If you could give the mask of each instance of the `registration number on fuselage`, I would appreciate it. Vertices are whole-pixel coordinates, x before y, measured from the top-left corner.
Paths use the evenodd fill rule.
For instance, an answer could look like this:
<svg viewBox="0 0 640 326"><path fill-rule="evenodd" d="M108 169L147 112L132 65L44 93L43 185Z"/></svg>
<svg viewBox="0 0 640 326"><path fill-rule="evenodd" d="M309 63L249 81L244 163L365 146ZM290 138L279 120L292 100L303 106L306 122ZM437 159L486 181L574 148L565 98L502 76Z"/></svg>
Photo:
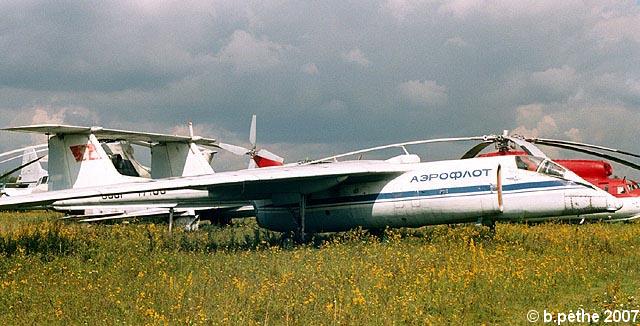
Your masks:
<svg viewBox="0 0 640 326"><path fill-rule="evenodd" d="M166 190L158 190L156 191L138 192L138 197L144 197L157 196L166 194ZM102 198L104 200L123 199L123 194L113 194L111 195L103 195Z"/></svg>

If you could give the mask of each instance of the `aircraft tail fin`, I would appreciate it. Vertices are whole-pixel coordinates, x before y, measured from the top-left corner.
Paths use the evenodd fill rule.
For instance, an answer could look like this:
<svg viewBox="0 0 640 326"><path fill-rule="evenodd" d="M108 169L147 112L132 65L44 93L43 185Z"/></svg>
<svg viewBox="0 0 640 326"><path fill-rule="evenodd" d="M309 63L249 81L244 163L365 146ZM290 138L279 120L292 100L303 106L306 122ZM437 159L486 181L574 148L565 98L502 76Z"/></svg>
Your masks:
<svg viewBox="0 0 640 326"><path fill-rule="evenodd" d="M214 173L213 169L209 163L206 157L195 143L185 142L163 142L152 147L151 152L151 175L152 179L182 176L190 176Z"/></svg>
<svg viewBox="0 0 640 326"><path fill-rule="evenodd" d="M43 169L38 156L34 148L29 146L24 152L22 158L22 169L20 170L20 174L18 178L17 183L28 184L28 187L34 187L44 180L46 183L46 178L44 178L48 176L47 170Z"/></svg>
<svg viewBox="0 0 640 326"><path fill-rule="evenodd" d="M114 184L132 181L132 178L124 176L117 172L109 157L93 134L79 133L75 134L57 134L49 138L49 190L57 190Z"/></svg>

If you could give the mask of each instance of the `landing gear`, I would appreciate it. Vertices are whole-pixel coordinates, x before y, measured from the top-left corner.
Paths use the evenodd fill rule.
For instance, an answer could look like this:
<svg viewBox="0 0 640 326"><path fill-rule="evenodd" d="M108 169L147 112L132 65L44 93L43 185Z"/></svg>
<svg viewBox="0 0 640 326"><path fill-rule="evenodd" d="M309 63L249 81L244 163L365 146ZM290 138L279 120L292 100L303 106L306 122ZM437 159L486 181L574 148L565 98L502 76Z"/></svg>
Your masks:
<svg viewBox="0 0 640 326"><path fill-rule="evenodd" d="M367 232L372 236L376 237L379 241L384 242L387 240L386 228L374 228L372 229L368 229Z"/></svg>
<svg viewBox="0 0 640 326"><path fill-rule="evenodd" d="M199 211L199 215L201 220L210 220L211 225L220 226L227 226L232 224L232 217L223 210L217 210L207 210Z"/></svg>
<svg viewBox="0 0 640 326"><path fill-rule="evenodd" d="M231 217L222 215L223 214L218 214L210 219L211 223L211 224L219 226L228 226L232 224L232 220Z"/></svg>
<svg viewBox="0 0 640 326"><path fill-rule="evenodd" d="M495 234L496 229L496 225L495 220L491 220L484 224L487 228L488 226L492 234Z"/></svg>
<svg viewBox="0 0 640 326"><path fill-rule="evenodd" d="M295 218L297 227L294 233L294 238L297 243L304 243L307 239L306 231L305 226L306 204L306 195L302 194L300 196L298 215Z"/></svg>
<svg viewBox="0 0 640 326"><path fill-rule="evenodd" d="M174 208L170 208L169 211L169 233L171 234L172 232L174 216Z"/></svg>
<svg viewBox="0 0 640 326"><path fill-rule="evenodd" d="M494 219L488 218L478 218L478 220L476 223L477 226L484 226L488 227L490 232L491 236L495 235L496 229L496 224Z"/></svg>
<svg viewBox="0 0 640 326"><path fill-rule="evenodd" d="M184 223L184 230L187 231L195 231L199 229L200 218L199 215L196 215L192 217L186 217Z"/></svg>

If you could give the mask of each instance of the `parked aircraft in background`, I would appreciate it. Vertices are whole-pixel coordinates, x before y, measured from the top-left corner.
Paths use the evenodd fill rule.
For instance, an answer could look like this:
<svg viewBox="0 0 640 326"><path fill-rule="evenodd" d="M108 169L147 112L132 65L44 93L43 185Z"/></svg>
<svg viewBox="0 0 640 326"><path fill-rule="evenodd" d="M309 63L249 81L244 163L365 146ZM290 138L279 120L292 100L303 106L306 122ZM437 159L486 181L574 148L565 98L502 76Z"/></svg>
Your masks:
<svg viewBox="0 0 640 326"><path fill-rule="evenodd" d="M24 149L23 155L15 156L13 159L22 157L22 164L16 168L4 174L0 179L13 173L20 169L20 173L15 183L11 184L3 184L0 190L0 196L16 196L29 194L33 192L40 192L47 191L48 187L48 174L46 170L42 168L40 161L46 154L39 156L36 150L38 147L28 147Z"/></svg>
<svg viewBox="0 0 640 326"><path fill-rule="evenodd" d="M67 205L88 205L102 198L134 203L143 194L176 194L182 191L207 191L210 206L252 201L259 225L271 230L287 232L292 231L302 238L308 232L323 232L342 231L357 227L376 229L388 227L414 227L437 224L476 222L491 226L497 221L520 221L532 218L549 218L615 211L623 206L616 198L548 159L537 147L520 139L503 135L491 136L436 139L395 144L353 152L295 166L288 166L225 172L213 174L64 190L0 200L0 209L10 209ZM416 155L404 154L385 161L365 160L325 163L345 156L385 148L451 141L510 142L518 144L527 155L508 157L488 157L420 163ZM162 203L159 196L148 202Z"/></svg>
<svg viewBox="0 0 640 326"><path fill-rule="evenodd" d="M40 133L49 135L50 177L50 190L58 190L100 186L131 182L146 182L150 179L138 176L145 173L149 176L149 171L135 160L128 142L135 142L151 148L151 166L150 177L157 178L210 174L215 173L209 164L212 151L203 152L198 145L209 145L216 144L215 140L201 137L168 135L107 129L99 127L83 127L56 125L38 125L32 126L8 128L4 130ZM194 225L198 218L216 219L224 213L226 219L235 214L242 216L248 210L240 205L211 207L206 191L189 190L173 192L152 192L135 194L136 202L128 205L113 205L113 196L100 197L100 201L87 205L56 205L51 208L69 213L69 217L85 221L111 220L120 218L141 217L173 214L177 217L183 217L189 220L189 225ZM100 143L97 138L108 141L105 145ZM150 203L154 199L162 202ZM106 148L113 155L107 155ZM118 171L126 171L126 176Z"/></svg>

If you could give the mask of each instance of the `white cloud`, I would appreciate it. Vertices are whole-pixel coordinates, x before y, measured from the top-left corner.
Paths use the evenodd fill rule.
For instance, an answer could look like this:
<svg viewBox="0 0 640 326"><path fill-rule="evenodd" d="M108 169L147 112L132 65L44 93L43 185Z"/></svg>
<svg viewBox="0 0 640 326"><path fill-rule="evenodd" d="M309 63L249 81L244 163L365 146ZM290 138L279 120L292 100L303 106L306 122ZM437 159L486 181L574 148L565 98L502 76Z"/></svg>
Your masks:
<svg viewBox="0 0 640 326"><path fill-rule="evenodd" d="M583 140L582 132L580 129L576 128L571 128L563 133L569 140L576 142L582 142Z"/></svg>
<svg viewBox="0 0 640 326"><path fill-rule="evenodd" d="M355 48L346 53L343 53L342 58L346 61L351 63L355 63L362 66L367 66L371 64L362 51L358 48Z"/></svg>
<svg viewBox="0 0 640 326"><path fill-rule="evenodd" d="M62 107L40 106L33 106L35 107L21 109L18 114L12 115L9 125L14 126L36 124L69 124L92 125L96 125L99 121L98 115L92 110L82 107Z"/></svg>
<svg viewBox="0 0 640 326"><path fill-rule="evenodd" d="M460 48L464 48L470 46L468 45L470 44L461 37L457 36L452 38L447 39L445 43L446 45Z"/></svg>
<svg viewBox="0 0 640 326"><path fill-rule="evenodd" d="M428 0L386 0L380 7L383 12L387 12L396 19L400 21L403 21L412 15L415 15L418 9L425 4L431 2Z"/></svg>
<svg viewBox="0 0 640 326"><path fill-rule="evenodd" d="M543 105L537 104L527 105L521 106L516 109L517 113L517 120L518 126L513 131L513 133L531 137L537 137L556 134L558 127L555 119L550 115L545 113Z"/></svg>
<svg viewBox="0 0 640 326"><path fill-rule="evenodd" d="M591 91L594 93L615 98L621 101L629 100L630 101L636 103L640 102L640 76L633 76L628 74L616 73L605 73L594 78L590 82Z"/></svg>
<svg viewBox="0 0 640 326"><path fill-rule="evenodd" d="M272 42L266 39L257 39L251 34L243 30L236 30L232 35L230 41L218 52L217 57L222 63L229 63L235 66L237 70L246 71L257 71L274 67L281 64L280 56L286 51L287 46Z"/></svg>
<svg viewBox="0 0 640 326"><path fill-rule="evenodd" d="M525 136L566 139L625 149L634 152L636 147L635 131L640 123L640 112L633 108L614 105L583 105L575 108L565 104L555 105L531 104L518 107L516 119L517 127L512 131Z"/></svg>
<svg viewBox="0 0 640 326"><path fill-rule="evenodd" d="M634 1L468 0L383 0L377 8L366 2L314 1L292 2L270 1L243 3L235 1L163 1L139 0L135 2L70 2L42 3L35 8L30 1L0 2L0 58L0 97L1 119L7 126L14 118L24 125L36 121L89 122L93 120L55 111L65 107L89 108L106 126L146 130L147 123L158 122L158 132L164 132L188 119L241 132L238 139L245 141L248 122L240 124L239 119L250 119L251 113L269 114L274 141L342 144L347 138L355 148L367 141L392 142L406 138L486 132L509 124L542 133L553 132L555 137L619 142L638 152L640 144L626 141L636 126L630 125L640 108L640 8ZM367 123L348 124L356 117L366 113ZM32 110L23 115L24 108L45 107L45 112ZM346 64L366 68L359 71L344 68ZM540 108L519 109L533 102ZM456 130L451 130L451 117L455 117ZM419 120L425 128L405 128L416 125ZM42 15L55 9L58 15ZM217 129L210 136L221 138ZM405 107L421 108L417 110L401 110Z"/></svg>
<svg viewBox="0 0 640 326"><path fill-rule="evenodd" d="M347 104L343 101L338 99L334 99L330 101L321 105L320 108L323 111L336 113L346 111L348 108Z"/></svg>
<svg viewBox="0 0 640 326"><path fill-rule="evenodd" d="M575 83L578 77L575 69L564 64L561 68L552 68L542 71L535 72L531 74L531 80L536 86L548 88L559 91L565 91L570 89Z"/></svg>
<svg viewBox="0 0 640 326"><path fill-rule="evenodd" d="M511 20L529 16L550 15L560 12L580 11L585 5L579 0L556 1L552 0L508 0L504 1L486 0L453 0L451 1L443 1L437 10L441 13L450 14L458 19L467 19L474 15L482 15L501 20Z"/></svg>
<svg viewBox="0 0 640 326"><path fill-rule="evenodd" d="M87 126L99 125L99 118L95 112L89 109L82 107L62 107L40 106L33 106L35 107L23 108L17 112L10 109L0 109L0 123L4 126L9 126L13 127L37 124L63 124ZM6 148L15 148L21 145L46 143L47 136L38 134L29 134L13 132L4 132L4 140L9 142Z"/></svg>
<svg viewBox="0 0 640 326"><path fill-rule="evenodd" d="M441 105L447 103L447 87L439 85L434 81L430 80L421 81L419 80L411 80L402 83L398 86L398 90L403 97L415 104L431 106L436 105Z"/></svg>
<svg viewBox="0 0 640 326"><path fill-rule="evenodd" d="M440 12L453 14L454 16L459 18L463 18L468 15L472 12L481 8L489 5L485 1L473 0L454 0L452 1L447 1L442 4L439 9Z"/></svg>
<svg viewBox="0 0 640 326"><path fill-rule="evenodd" d="M608 47L629 41L640 42L640 17L639 13L640 9L636 5L624 10L600 7L593 10L595 15L598 19L596 23L592 27L590 35L603 49Z"/></svg>
<svg viewBox="0 0 640 326"><path fill-rule="evenodd" d="M314 75L318 74L319 71L317 67L314 63L307 63L302 66L301 69L303 72L309 75Z"/></svg>

